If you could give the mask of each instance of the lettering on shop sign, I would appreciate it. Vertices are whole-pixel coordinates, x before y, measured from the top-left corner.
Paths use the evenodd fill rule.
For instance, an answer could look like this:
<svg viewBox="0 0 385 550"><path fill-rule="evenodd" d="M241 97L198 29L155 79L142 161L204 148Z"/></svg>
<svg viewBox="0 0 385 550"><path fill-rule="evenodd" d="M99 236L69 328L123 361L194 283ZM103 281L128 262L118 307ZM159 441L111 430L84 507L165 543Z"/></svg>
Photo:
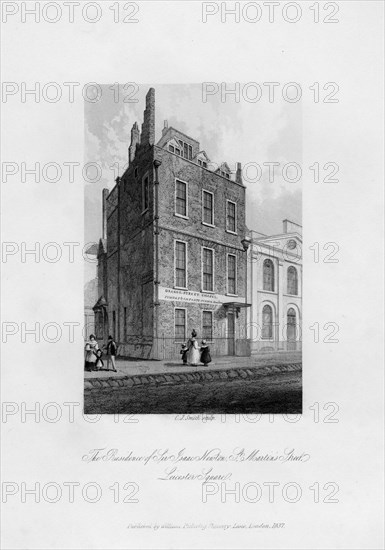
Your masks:
<svg viewBox="0 0 385 550"><path fill-rule="evenodd" d="M185 302L193 303L206 304L216 306L230 301L228 296L215 294L207 294L199 292L184 290L163 287L159 286L159 299L168 301Z"/></svg>

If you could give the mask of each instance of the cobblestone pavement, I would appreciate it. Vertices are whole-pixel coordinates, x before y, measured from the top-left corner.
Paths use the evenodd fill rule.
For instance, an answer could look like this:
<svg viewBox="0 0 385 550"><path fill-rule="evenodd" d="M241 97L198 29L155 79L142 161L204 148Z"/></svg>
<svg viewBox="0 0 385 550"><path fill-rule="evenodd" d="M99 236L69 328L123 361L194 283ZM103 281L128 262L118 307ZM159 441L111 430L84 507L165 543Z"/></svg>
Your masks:
<svg viewBox="0 0 385 550"><path fill-rule="evenodd" d="M125 386L113 388L102 387L85 392L85 399L84 410L86 414L139 414L226 413L258 413L289 414L302 412L302 370L297 370L270 374L253 378L223 379L215 379L208 382L191 381L174 384Z"/></svg>

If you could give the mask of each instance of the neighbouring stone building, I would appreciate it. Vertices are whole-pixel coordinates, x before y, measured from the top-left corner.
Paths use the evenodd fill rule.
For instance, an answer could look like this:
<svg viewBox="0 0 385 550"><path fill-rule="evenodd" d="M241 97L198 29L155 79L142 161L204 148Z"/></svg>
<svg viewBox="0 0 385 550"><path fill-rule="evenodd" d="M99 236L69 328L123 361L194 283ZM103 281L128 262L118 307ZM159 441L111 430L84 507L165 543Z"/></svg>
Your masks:
<svg viewBox="0 0 385 550"><path fill-rule="evenodd" d="M252 305L249 315L248 332L251 345L251 352L268 351L301 351L302 309L302 226L288 220L283 220L283 234L268 236L251 230L251 243L248 253L248 277L249 299Z"/></svg>
<svg viewBox="0 0 385 550"><path fill-rule="evenodd" d="M187 341L192 329L196 329L199 341L206 339L209 343L213 354L248 355L250 351L247 338L247 249L250 241L245 223L245 188L239 163L234 177L226 163L222 163L219 168L211 169L209 157L196 140L165 124L159 141L155 142L155 90L151 88L146 97L146 105L141 132L136 122L132 127L129 151L129 166L111 191L103 190L103 236L99 243L98 264L99 298L95 307L97 338L105 340L110 332L119 344L119 355L160 359L177 357L182 343Z"/></svg>

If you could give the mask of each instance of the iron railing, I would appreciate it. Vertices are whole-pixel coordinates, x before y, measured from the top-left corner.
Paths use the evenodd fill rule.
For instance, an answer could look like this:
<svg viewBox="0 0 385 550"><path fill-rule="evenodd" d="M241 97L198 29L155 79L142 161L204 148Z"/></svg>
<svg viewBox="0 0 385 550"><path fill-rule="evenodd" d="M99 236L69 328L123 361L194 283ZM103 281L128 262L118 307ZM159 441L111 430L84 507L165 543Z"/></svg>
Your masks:
<svg viewBox="0 0 385 550"><path fill-rule="evenodd" d="M214 337L210 340L206 340L210 350L211 356L249 356L254 353L259 353L301 351L302 345L302 341L279 341L267 340L253 341L243 338ZM170 337L163 335L157 338L133 336L127 338L125 342L118 342L118 356L137 357L142 357L143 359L176 360L181 360L181 354L182 344L187 342L176 340L174 336ZM198 337L198 345L200 346L202 339Z"/></svg>

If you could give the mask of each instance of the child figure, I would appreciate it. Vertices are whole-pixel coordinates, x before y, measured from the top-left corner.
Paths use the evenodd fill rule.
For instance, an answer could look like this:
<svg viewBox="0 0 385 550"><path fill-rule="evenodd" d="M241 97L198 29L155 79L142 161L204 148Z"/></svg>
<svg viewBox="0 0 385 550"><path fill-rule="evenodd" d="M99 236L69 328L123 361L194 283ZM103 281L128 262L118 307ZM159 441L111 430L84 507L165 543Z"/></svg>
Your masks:
<svg viewBox="0 0 385 550"><path fill-rule="evenodd" d="M188 349L186 345L184 344L182 344L181 348L180 353L182 356L183 364L187 364L187 355Z"/></svg>
<svg viewBox="0 0 385 550"><path fill-rule="evenodd" d="M95 352L96 358L97 356L95 367L95 369L101 369L104 367L104 363L102 357L103 353L101 349L99 349Z"/></svg>
<svg viewBox="0 0 385 550"><path fill-rule="evenodd" d="M205 365L203 366L207 366L211 361L210 349L206 342L206 340L203 340L201 346L200 350L201 352L201 356L200 361Z"/></svg>

